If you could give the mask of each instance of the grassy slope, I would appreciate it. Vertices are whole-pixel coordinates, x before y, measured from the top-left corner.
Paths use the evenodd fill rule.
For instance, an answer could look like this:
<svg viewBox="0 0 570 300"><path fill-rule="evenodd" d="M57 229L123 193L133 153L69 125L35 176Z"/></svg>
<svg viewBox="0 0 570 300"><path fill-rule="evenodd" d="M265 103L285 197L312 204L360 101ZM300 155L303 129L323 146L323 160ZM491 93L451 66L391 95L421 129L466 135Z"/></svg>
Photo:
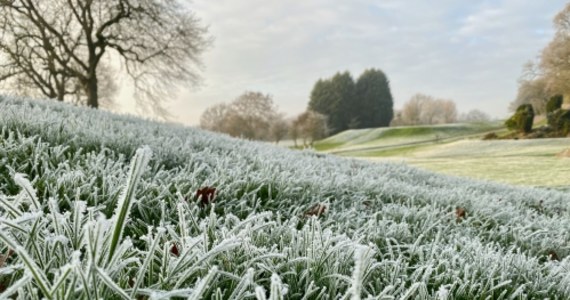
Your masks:
<svg viewBox="0 0 570 300"><path fill-rule="evenodd" d="M331 152L340 151L339 154L349 157L356 157L373 161L403 161L411 165L447 174L514 184L569 189L570 183L566 175L570 170L570 160L555 155L570 147L570 139L509 140L481 141L481 135L491 129L500 134L504 132L499 123L489 124L455 124L444 126L433 126L385 128L370 130L344 132L323 141L324 146L337 141L335 148L329 148L325 150ZM449 139L422 143L413 143L424 140L436 135L449 137ZM374 132L382 134L377 137L371 138ZM372 144L377 146L370 149L368 147ZM538 125L545 122L540 120Z"/></svg>
<svg viewBox="0 0 570 300"><path fill-rule="evenodd" d="M409 126L371 129L349 130L345 131L316 143L315 149L319 151L338 152L371 148L376 147L399 147L400 145L420 143L421 144L431 144L445 140L450 140L465 137L480 136L487 132L503 130L503 125L499 122L491 123L453 124L422 126Z"/></svg>
<svg viewBox="0 0 570 300"><path fill-rule="evenodd" d="M250 297L278 299L283 292L291 299L333 299L350 295L421 299L439 299L438 293L448 293L454 299L506 299L510 297L569 298L570 294L566 270L570 267L570 195L554 191L512 187L439 175L398 164L377 164L241 141L188 128L151 122L53 103L4 99L0 97L0 252L7 253L7 245L17 251L0 269L0 283L8 287L20 286L19 294L28 298L96 298L115 299L139 296L168 297L167 290L183 297L206 295L213 300ZM217 189L215 205L201 206L193 199L196 189L211 185ZM305 212L316 204L327 205L326 212L318 218L305 216ZM467 218L458 222L452 213L457 205L467 210ZM114 249L111 244L116 227L125 229ZM116 207L127 208L130 213L122 224ZM561 262L547 261L550 250L557 252ZM153 153L146 169L143 164L147 151ZM126 207L125 195L132 195L132 206ZM26 174L30 184L15 173ZM138 150L145 144L149 150Z"/></svg>
<svg viewBox="0 0 570 300"><path fill-rule="evenodd" d="M538 140L499 140L491 141L469 140L454 142L448 144L372 152L352 153L368 160L380 161L388 159L394 161L404 161L409 164L430 170L448 174L520 185L537 186L570 189L570 181L567 176L570 172L570 158L556 156L564 150L570 148L570 139L542 139Z"/></svg>

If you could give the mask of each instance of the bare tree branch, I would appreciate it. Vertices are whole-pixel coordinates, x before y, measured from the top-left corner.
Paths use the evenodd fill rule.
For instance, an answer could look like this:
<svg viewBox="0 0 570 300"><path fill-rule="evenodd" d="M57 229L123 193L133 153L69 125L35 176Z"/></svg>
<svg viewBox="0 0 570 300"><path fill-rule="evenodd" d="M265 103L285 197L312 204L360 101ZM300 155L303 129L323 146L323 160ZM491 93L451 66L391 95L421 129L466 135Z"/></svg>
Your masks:
<svg viewBox="0 0 570 300"><path fill-rule="evenodd" d="M139 1L121 0L0 0L0 63L10 67L0 70L0 82L12 80L28 84L28 89L35 89L45 95L62 100L71 97L75 102L79 96L88 106L99 107L101 84L109 86L109 72L114 72L102 60L119 57L128 77L132 80L138 102L142 108L160 115L167 115L162 105L165 99L172 97L178 84L185 83L193 85L199 82L200 55L211 43L207 30L191 12L177 0L143 0Z"/></svg>

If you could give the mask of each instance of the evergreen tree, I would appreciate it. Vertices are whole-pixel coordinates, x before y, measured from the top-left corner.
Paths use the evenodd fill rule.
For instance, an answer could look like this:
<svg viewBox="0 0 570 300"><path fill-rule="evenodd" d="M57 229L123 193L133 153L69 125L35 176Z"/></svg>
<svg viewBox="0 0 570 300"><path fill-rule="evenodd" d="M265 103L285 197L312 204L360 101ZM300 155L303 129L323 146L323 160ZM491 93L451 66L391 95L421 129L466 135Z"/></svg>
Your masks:
<svg viewBox="0 0 570 300"><path fill-rule="evenodd" d="M355 97L355 83L349 72L339 73L329 79L321 79L317 81L311 93L311 98L309 104L309 109L327 116L327 126L332 134L348 129L348 124L352 119L354 114L352 110L351 102Z"/></svg>
<svg viewBox="0 0 570 300"><path fill-rule="evenodd" d="M361 74L356 83L356 91L357 95L355 103L356 113L360 123L358 128L368 128L389 126L393 118L393 99L390 91L389 82L386 76L381 70L375 69L368 69Z"/></svg>
<svg viewBox="0 0 570 300"><path fill-rule="evenodd" d="M359 120L358 113L358 107L355 106L357 96L356 93L356 84L351 74L347 71L342 73L338 73L331 79L336 98L340 99L337 115L338 125L335 127L339 130L335 132L343 131L348 129L357 128L361 121Z"/></svg>

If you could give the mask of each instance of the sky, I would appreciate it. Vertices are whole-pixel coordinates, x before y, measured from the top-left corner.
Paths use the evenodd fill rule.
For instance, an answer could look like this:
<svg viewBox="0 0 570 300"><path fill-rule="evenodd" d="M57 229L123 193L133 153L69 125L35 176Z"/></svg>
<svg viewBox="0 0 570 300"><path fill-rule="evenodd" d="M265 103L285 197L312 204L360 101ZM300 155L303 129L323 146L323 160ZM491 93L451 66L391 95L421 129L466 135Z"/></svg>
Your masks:
<svg viewBox="0 0 570 300"><path fill-rule="evenodd" d="M496 118L504 118L509 114L508 105L516 97L517 83L524 63L537 57L553 36L552 18L567 2L560 0L535 1L521 0L496 0L492 1L466 0L382 0L374 1L352 0L193 0L189 5L209 31L214 40L212 47L203 54L202 83L197 87L182 87L177 97L165 105L173 115L172 121L198 126L200 116L206 108L219 103L232 101L245 91L259 91L271 95L281 111L292 118L307 108L312 87L318 79L332 77L336 72L348 70L356 79L366 68L378 68L385 72L389 80L396 110L414 94L422 93L455 101L460 112L479 109Z"/></svg>

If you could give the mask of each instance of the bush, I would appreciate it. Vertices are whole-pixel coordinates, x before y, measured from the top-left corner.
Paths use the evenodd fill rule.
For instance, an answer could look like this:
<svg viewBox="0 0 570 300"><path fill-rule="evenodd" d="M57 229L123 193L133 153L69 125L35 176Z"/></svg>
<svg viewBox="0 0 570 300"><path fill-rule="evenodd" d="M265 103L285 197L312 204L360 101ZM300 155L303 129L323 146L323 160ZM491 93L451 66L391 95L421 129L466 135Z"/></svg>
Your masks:
<svg viewBox="0 0 570 300"><path fill-rule="evenodd" d="M563 101L563 96L559 95L555 95L557 96L554 96L548 101L546 105L547 119L548 125L556 129L557 125L555 124L558 117L560 113L559 114Z"/></svg>
<svg viewBox="0 0 570 300"><path fill-rule="evenodd" d="M546 111L547 113L551 113L561 108L562 106L563 100L563 96L561 95L556 95L552 97L551 97L549 101L547 102L546 107Z"/></svg>
<svg viewBox="0 0 570 300"><path fill-rule="evenodd" d="M570 110L565 110L560 117L559 121L560 127L559 126L560 133L565 136L569 136L567 135L570 134Z"/></svg>
<svg viewBox="0 0 570 300"><path fill-rule="evenodd" d="M517 109L514 115L505 122L505 124L509 130L514 130L520 132L528 133L531 132L534 119L534 112L533 108L531 104L521 104Z"/></svg>
<svg viewBox="0 0 570 300"><path fill-rule="evenodd" d="M570 132L570 110L562 110L560 109L550 114L549 120L549 124L552 128L553 130L557 132L559 136L565 136L569 134Z"/></svg>
<svg viewBox="0 0 570 300"><path fill-rule="evenodd" d="M498 139L499 137L495 132L492 132L488 133L483 136L483 140L491 140Z"/></svg>

